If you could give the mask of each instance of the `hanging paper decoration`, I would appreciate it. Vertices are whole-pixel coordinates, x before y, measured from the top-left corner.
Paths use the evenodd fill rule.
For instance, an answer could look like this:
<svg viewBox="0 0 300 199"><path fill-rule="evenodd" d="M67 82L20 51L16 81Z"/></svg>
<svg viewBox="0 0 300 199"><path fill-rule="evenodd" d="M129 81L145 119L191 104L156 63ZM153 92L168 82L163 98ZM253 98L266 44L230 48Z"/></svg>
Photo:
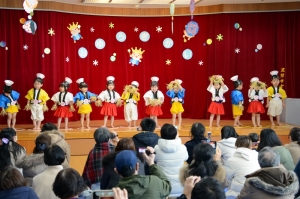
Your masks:
<svg viewBox="0 0 300 199"><path fill-rule="evenodd" d="M135 49L131 48L131 52L129 48L128 51L128 52L131 58L129 62L129 64L132 64L132 66L137 65L137 67L140 61L141 63L141 59L144 57L142 56L145 51L145 50L142 51L140 47L138 50L136 46Z"/></svg>
<svg viewBox="0 0 300 199"><path fill-rule="evenodd" d="M69 27L67 27L69 30L71 34L71 38L73 38L75 44L76 43L76 39L77 40L83 39L83 38L80 33L80 27L82 26L78 25L78 22L76 22L76 25L73 21L71 26L71 24L69 24Z"/></svg>
<svg viewBox="0 0 300 199"><path fill-rule="evenodd" d="M175 9L175 5L176 4L172 3L170 5L170 13L172 17L172 21L171 25L172 35L173 33L173 24Z"/></svg>
<svg viewBox="0 0 300 199"><path fill-rule="evenodd" d="M188 40L189 40L195 36L198 32L200 28L199 27L198 23L194 21L190 21L185 27L183 38L184 38L184 42L187 42L186 38L186 36Z"/></svg>
<svg viewBox="0 0 300 199"><path fill-rule="evenodd" d="M31 16L33 16L33 10L37 7L38 3L38 0L24 0L23 5L24 8L27 13L30 13Z"/></svg>
<svg viewBox="0 0 300 199"><path fill-rule="evenodd" d="M193 15L195 8L195 0L190 0L190 10L191 16L191 20L193 20Z"/></svg>
<svg viewBox="0 0 300 199"><path fill-rule="evenodd" d="M25 22L22 27L26 32L34 35L37 29L37 25L33 20L29 20Z"/></svg>

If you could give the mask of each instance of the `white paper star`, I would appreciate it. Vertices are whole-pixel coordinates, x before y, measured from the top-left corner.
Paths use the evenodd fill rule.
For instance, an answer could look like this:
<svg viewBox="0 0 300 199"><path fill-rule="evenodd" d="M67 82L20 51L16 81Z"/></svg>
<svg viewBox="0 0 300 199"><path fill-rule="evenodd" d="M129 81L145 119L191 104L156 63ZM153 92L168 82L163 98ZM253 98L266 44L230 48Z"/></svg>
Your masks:
<svg viewBox="0 0 300 199"><path fill-rule="evenodd" d="M239 47L238 49L237 47L235 50L235 53L239 53L240 51Z"/></svg>
<svg viewBox="0 0 300 199"><path fill-rule="evenodd" d="M134 30L136 32L138 32L139 31L137 27L135 27Z"/></svg>
<svg viewBox="0 0 300 199"><path fill-rule="evenodd" d="M158 26L157 28L156 26L156 30L159 34L159 32L162 32L162 27Z"/></svg>
<svg viewBox="0 0 300 199"><path fill-rule="evenodd" d="M28 47L26 43L24 46L23 44L23 49L26 50L28 50Z"/></svg>
<svg viewBox="0 0 300 199"><path fill-rule="evenodd" d="M67 57L65 61L68 62L69 62L69 58Z"/></svg>
<svg viewBox="0 0 300 199"><path fill-rule="evenodd" d="M94 66L97 66L98 65L98 61L96 60L94 60L93 63Z"/></svg>
<svg viewBox="0 0 300 199"><path fill-rule="evenodd" d="M55 33L53 29L51 27L48 31L48 34L52 35L51 36L55 35Z"/></svg>
<svg viewBox="0 0 300 199"><path fill-rule="evenodd" d="M94 32L95 30L92 26L90 29L91 32Z"/></svg>
<svg viewBox="0 0 300 199"><path fill-rule="evenodd" d="M204 63L202 60L198 62L198 63L201 67Z"/></svg>

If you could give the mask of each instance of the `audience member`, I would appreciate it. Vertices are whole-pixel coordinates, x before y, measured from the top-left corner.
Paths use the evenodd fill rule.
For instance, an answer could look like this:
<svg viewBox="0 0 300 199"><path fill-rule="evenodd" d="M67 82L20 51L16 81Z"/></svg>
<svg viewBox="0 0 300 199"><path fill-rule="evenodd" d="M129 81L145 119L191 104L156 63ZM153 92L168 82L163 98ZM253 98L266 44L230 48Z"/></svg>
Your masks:
<svg viewBox="0 0 300 199"><path fill-rule="evenodd" d="M149 165L150 169L149 168L150 175L138 175L138 169L139 165L137 162L137 156L133 151L129 150L124 150L117 154L115 161L116 170L122 177L118 185L122 189L126 189L128 193L128 198L133 199L149 198L154 199L159 199L166 198L170 194L171 188L171 184L164 173L162 171L154 162L155 156L155 150L151 147L147 147L148 153L150 155L143 153L145 161Z"/></svg>
<svg viewBox="0 0 300 199"><path fill-rule="evenodd" d="M186 146L182 144L181 140L178 136L177 129L173 125L169 124L164 124L161 129L160 134L161 132L161 139L158 140L158 144L154 148L156 152L155 161L165 174L171 183L172 187L172 191L171 192L170 197L176 197L180 195L183 191L183 187L179 180L179 175L180 169L188 157Z"/></svg>
<svg viewBox="0 0 300 199"><path fill-rule="evenodd" d="M254 133L251 133L248 135L252 142L252 150L257 150L258 145L259 141L259 135L257 133L253 132Z"/></svg>
<svg viewBox="0 0 300 199"><path fill-rule="evenodd" d="M266 147L259 150L258 160L261 168L253 173L246 176L246 181L237 199L274 199L278 198L283 199L293 199L296 192L298 192L299 184L296 174L292 171L288 171L280 165L280 156L278 152L274 149L270 147Z"/></svg>
<svg viewBox="0 0 300 199"><path fill-rule="evenodd" d="M235 143L238 136L238 135L236 132L234 127L230 126L224 126L221 130L221 140L217 142L218 149L219 148L222 152L222 154L221 159L223 164L226 164L226 161L231 157L232 157L235 152L236 148L235 147Z"/></svg>
<svg viewBox="0 0 300 199"><path fill-rule="evenodd" d="M49 147L44 150L44 161L47 166L48 166L45 170L45 171L37 175L33 178L33 189L39 197L39 198L44 199L44 198L51 199L57 199L57 198L52 190L52 186L56 176L63 168L61 164L63 163L65 159L65 155L63 150L60 146L56 145L52 145L54 146Z"/></svg>
<svg viewBox="0 0 300 199"><path fill-rule="evenodd" d="M285 145L283 146L288 149L292 156L294 164L297 165L300 159L300 129L299 127L295 127L291 129L289 135L290 143Z"/></svg>
<svg viewBox="0 0 300 199"><path fill-rule="evenodd" d="M194 123L191 128L190 134L191 138L191 140L185 143L186 149L187 147L188 155L189 156L186 162L189 164L192 162L193 158L193 151L195 146L200 143L208 141L207 140L207 138L205 136L205 127L200 123Z"/></svg>
<svg viewBox="0 0 300 199"><path fill-rule="evenodd" d="M225 165L226 173L226 177L229 184L228 190L225 195L229 198L236 198L239 194L244 185L244 184L246 180L245 176L256 171L256 170L260 169L260 166L258 162L258 152L254 150L252 150L252 143L251 139L247 136L239 136L237 139L235 144L237 149L232 157L228 159Z"/></svg>
<svg viewBox="0 0 300 199"><path fill-rule="evenodd" d="M299 184L300 182L300 161L299 161L295 168L294 172L295 172L298 178ZM298 192L295 196L295 198L298 197L300 197L300 188L299 186L299 191Z"/></svg>
<svg viewBox="0 0 300 199"><path fill-rule="evenodd" d="M94 139L96 143L94 147L90 152L86 161L86 163L83 172L82 177L87 186L91 188L93 190L98 190L100 189L100 185L103 172L102 163L102 158L109 153L115 150L115 146L113 145L109 142L110 136L109 131L108 129L104 127L99 127L94 133Z"/></svg>
<svg viewBox="0 0 300 199"><path fill-rule="evenodd" d="M118 188L114 188L112 189L114 193L114 199L128 199L128 194L126 189L121 190L121 189L117 187Z"/></svg>
<svg viewBox="0 0 300 199"><path fill-rule="evenodd" d="M115 132L110 132L109 134L111 135L109 137L111 138L109 140L112 145L116 146L119 141L118 134Z"/></svg>
<svg viewBox="0 0 300 199"><path fill-rule="evenodd" d="M42 173L47 167L44 161L44 150L51 145L51 137L47 134L40 134L36 139L34 148L33 153L28 156L27 156L22 159L17 161L16 166L23 169L23 175L25 179L30 187L32 186L32 179L38 174Z"/></svg>
<svg viewBox="0 0 300 199"><path fill-rule="evenodd" d="M43 125L41 131L42 132L56 130L58 130L57 126L54 124L49 122L44 124Z"/></svg>
<svg viewBox="0 0 300 199"><path fill-rule="evenodd" d="M27 184L24 178L20 172L16 168L10 167L0 173L0 199L39 199L39 198L33 190L27 186Z"/></svg>
<svg viewBox="0 0 300 199"><path fill-rule="evenodd" d="M291 154L285 147L283 147L281 142L274 130L267 128L268 129L263 129L260 134L260 142L258 146L258 151L262 150L265 146L271 147L279 153L280 157L280 163L288 170L293 171L295 167Z"/></svg>

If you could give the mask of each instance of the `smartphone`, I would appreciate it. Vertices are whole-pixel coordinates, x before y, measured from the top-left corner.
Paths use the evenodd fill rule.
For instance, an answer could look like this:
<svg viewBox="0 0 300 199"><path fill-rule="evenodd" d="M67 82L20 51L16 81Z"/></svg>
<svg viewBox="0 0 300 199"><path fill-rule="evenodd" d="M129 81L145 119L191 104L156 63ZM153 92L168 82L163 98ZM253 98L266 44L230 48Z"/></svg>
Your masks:
<svg viewBox="0 0 300 199"><path fill-rule="evenodd" d="M93 194L93 199L114 199L114 194L112 190L96 190L98 191L94 191Z"/></svg>
<svg viewBox="0 0 300 199"><path fill-rule="evenodd" d="M141 153L146 153L146 148L138 148L138 152Z"/></svg>
<svg viewBox="0 0 300 199"><path fill-rule="evenodd" d="M208 134L208 140L211 140L212 138L212 133L210 131L206 134Z"/></svg>
<svg viewBox="0 0 300 199"><path fill-rule="evenodd" d="M217 142L215 141L210 141L208 142L215 150L217 146Z"/></svg>

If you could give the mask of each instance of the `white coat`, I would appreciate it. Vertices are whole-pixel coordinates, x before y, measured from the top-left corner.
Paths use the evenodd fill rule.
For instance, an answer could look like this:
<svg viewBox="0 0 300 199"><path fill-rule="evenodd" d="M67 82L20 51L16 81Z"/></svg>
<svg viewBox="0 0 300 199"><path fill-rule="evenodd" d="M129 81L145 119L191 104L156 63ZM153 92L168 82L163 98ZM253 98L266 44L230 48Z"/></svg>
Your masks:
<svg viewBox="0 0 300 199"><path fill-rule="evenodd" d="M221 158L223 165L225 164L227 160L231 157L233 157L234 154L236 150L235 144L236 140L236 138L230 137L231 138L220 140L222 141L217 142L217 147L221 150L222 154Z"/></svg>

